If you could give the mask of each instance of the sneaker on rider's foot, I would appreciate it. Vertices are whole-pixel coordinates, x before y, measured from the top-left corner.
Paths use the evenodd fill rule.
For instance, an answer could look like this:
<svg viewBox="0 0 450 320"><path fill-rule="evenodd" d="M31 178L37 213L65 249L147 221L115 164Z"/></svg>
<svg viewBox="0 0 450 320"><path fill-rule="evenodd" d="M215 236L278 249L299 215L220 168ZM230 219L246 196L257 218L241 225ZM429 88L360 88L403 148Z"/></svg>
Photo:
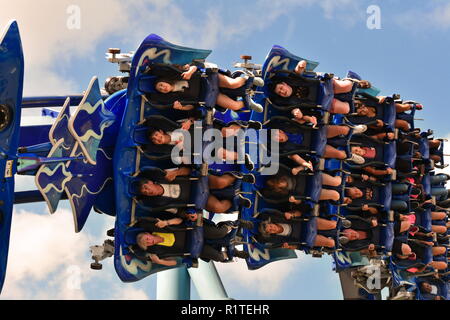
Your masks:
<svg viewBox="0 0 450 320"><path fill-rule="evenodd" d="M363 164L365 163L365 159L363 157L356 154L352 154L350 158L347 159L347 161L351 161L357 164Z"/></svg>
<svg viewBox="0 0 450 320"><path fill-rule="evenodd" d="M262 113L264 110L263 106L260 104L256 103L251 99L249 97L248 102L248 108L255 111L255 112Z"/></svg>
<svg viewBox="0 0 450 320"><path fill-rule="evenodd" d="M353 128L353 133L355 134L359 134L363 133L367 130L367 126L365 125L358 125Z"/></svg>
<svg viewBox="0 0 450 320"><path fill-rule="evenodd" d="M344 245L348 243L349 242L349 238L345 236L341 236L340 238L339 236L339 243L342 245Z"/></svg>
<svg viewBox="0 0 450 320"><path fill-rule="evenodd" d="M350 220L344 219L342 221L341 219L342 226L347 229L351 227L352 224Z"/></svg>
<svg viewBox="0 0 450 320"><path fill-rule="evenodd" d="M253 80L253 85L257 87L263 87L264 85L265 84L263 79L259 77L254 77Z"/></svg>

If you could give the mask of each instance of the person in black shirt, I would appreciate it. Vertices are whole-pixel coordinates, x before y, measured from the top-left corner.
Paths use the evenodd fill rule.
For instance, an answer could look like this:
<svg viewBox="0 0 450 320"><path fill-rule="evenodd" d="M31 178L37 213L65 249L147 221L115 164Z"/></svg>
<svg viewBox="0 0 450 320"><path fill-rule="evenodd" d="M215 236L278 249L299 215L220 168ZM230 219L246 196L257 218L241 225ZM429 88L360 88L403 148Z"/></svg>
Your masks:
<svg viewBox="0 0 450 320"><path fill-rule="evenodd" d="M298 249L298 244L289 244L290 241L296 243L301 242L302 232L302 221L296 219L303 214L298 210L291 210L293 211L283 213L276 210L270 210L270 214L262 214L261 218L264 219L260 222L259 229L259 234L255 237L260 243L281 245L281 248L290 249ZM315 239L314 246L334 248L335 243L334 239L320 234L318 234ZM327 231L335 229L337 225L336 221L328 220L321 218L317 218L317 230Z"/></svg>
<svg viewBox="0 0 450 320"><path fill-rule="evenodd" d="M294 176L286 174L280 174L280 173L266 180L265 186L262 190L264 196L273 199L281 199L285 198L289 201L296 203L291 200L291 196L299 195L300 196L304 195L305 191L305 176ZM340 198L340 194L335 190L321 188L320 196L320 200L331 200L338 201ZM327 186L336 187L340 186L342 182L339 176L334 177L325 173L322 173L322 184Z"/></svg>
<svg viewBox="0 0 450 320"><path fill-rule="evenodd" d="M180 75L170 77L162 75L155 82L155 90L162 94L174 94L181 100L197 100L200 95L200 76L196 73L198 70L197 66L191 65L185 65L183 68L184 72ZM246 84L251 80L255 86L264 86L264 81L258 77L250 79L248 76L244 77L231 78L222 74L218 74L219 86L219 92L216 103L220 107L236 111L245 107L244 101L234 99L238 97L246 97ZM257 112L263 112L263 107L248 98L248 107ZM182 106L179 101L175 101L174 108L180 110L189 110L195 108L191 105Z"/></svg>
<svg viewBox="0 0 450 320"><path fill-rule="evenodd" d="M309 99L311 89L307 84L309 79L301 76L304 72L306 68L307 62L304 60L298 63L293 73L286 76L275 76L271 78L271 82L269 85L269 89L273 94L272 100L277 104L281 105L292 102L295 100L299 101ZM340 80L332 79L334 92L337 95L347 93L352 91L354 82L358 82L358 86L361 88L370 88L371 84L367 80L346 79ZM347 114L351 110L348 102L341 101L337 99L333 99L331 110L332 113Z"/></svg>

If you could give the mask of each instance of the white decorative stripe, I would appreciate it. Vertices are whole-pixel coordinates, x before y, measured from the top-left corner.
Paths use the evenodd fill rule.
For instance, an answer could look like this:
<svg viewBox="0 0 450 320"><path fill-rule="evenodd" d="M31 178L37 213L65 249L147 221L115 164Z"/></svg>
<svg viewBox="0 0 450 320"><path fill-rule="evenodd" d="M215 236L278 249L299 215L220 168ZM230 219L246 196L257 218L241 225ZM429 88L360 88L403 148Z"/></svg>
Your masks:
<svg viewBox="0 0 450 320"><path fill-rule="evenodd" d="M90 129L82 136L81 137L77 135L77 139L78 137L82 142L86 142L92 137L97 140L101 140L105 129L110 126L110 124L104 123L100 128L100 134L97 134L94 130ZM86 111L89 115L96 111L100 104L101 106L102 112L106 113L110 112L106 110L104 105L103 100L100 100L93 106L89 103L88 102L82 105L79 109L80 111L82 110Z"/></svg>
<svg viewBox="0 0 450 320"><path fill-rule="evenodd" d="M79 232L81 230L79 230L77 218L76 213L77 212L76 207L74 203L74 198L81 198L84 190L87 190L88 193L94 195L100 193L103 189L106 183L110 180L112 180L112 178L107 178L101 187L98 192L91 192L84 184L81 190L80 195L74 194L70 194L67 187L65 187L65 191L68 197L70 205L71 205L73 217L74 218L75 232Z"/></svg>
<svg viewBox="0 0 450 320"><path fill-rule="evenodd" d="M101 151L108 160L112 160L114 158L108 155L107 154L102 148L99 148L98 151Z"/></svg>
<svg viewBox="0 0 450 320"><path fill-rule="evenodd" d="M153 60L159 57L160 56L164 55L163 62L167 64L171 64L170 57L171 53L169 49L164 49L159 52L158 53L158 48L154 47L149 49L148 49L142 54L136 69L136 76L139 71L139 68L142 64L146 57L147 57L151 60Z"/></svg>
<svg viewBox="0 0 450 320"><path fill-rule="evenodd" d="M46 193L41 187L38 182L38 178L41 172L44 170L45 166L41 166L37 172L35 176L35 183L38 189L45 200L49 209L50 213L54 213L55 212L57 208L57 203L55 208L52 207L52 203L49 200ZM62 145L64 141L64 139L60 139L52 148L49 153L48 157L51 157L56 151Z"/></svg>
<svg viewBox="0 0 450 320"><path fill-rule="evenodd" d="M103 189L108 181L112 181L112 177L108 177L104 182L103 184L97 192L93 192L86 187L86 185L83 185L81 189L81 191L79 195L75 193L74 194L70 194L69 197L70 199L77 198L82 198L83 196L84 190L88 191L86 192L92 195L96 195L100 193ZM69 195L69 193L66 187L66 191Z"/></svg>
<svg viewBox="0 0 450 320"><path fill-rule="evenodd" d="M145 262L145 263L139 260L140 259L133 258L130 263L127 262L124 255L123 256L122 246L120 246L120 257L121 263L124 269L128 272L133 275L137 275L138 273L138 268L144 271L144 272L148 272L151 271L152 267L152 263L150 262Z"/></svg>
<svg viewBox="0 0 450 320"><path fill-rule="evenodd" d="M283 65L282 69L285 70L287 69L289 64L290 60L289 58L285 58L281 60L281 56L274 56L270 61L267 66L265 74L262 76L265 78L268 71L269 73L272 68L272 67L276 67L282 65Z"/></svg>
<svg viewBox="0 0 450 320"><path fill-rule="evenodd" d="M59 189L53 184L48 184L44 189L43 187L42 192L47 193L52 189L53 189L60 193L63 192L66 182L70 181L72 177L71 173L67 171L64 163L59 163L53 170L44 165L41 170L40 174L44 173L48 175L49 177L53 176L56 171L60 168L62 167L62 171L64 175L66 178L62 181L61 185L61 189Z"/></svg>

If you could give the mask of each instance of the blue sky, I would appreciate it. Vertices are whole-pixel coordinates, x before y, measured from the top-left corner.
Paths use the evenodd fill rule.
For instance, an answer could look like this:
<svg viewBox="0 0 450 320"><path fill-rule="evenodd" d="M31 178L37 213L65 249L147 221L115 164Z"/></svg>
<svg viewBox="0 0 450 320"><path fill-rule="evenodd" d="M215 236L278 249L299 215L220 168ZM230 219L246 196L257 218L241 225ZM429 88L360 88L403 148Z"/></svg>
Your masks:
<svg viewBox="0 0 450 320"><path fill-rule="evenodd" d="M282 45L295 54L320 62L318 70L344 76L347 70L351 69L370 81L386 95L400 93L403 98L422 102L425 108L417 116L426 120L417 123L423 129L433 128L438 137L449 137L447 96L450 86L450 65L448 61L450 22L450 2L443 0L417 1L363 0L205 1L127 1L111 0L96 2L82 0L60 1L44 0L32 2L20 0L12 4L6 4L0 13L0 24L4 26L11 19L17 19L21 29L26 60L25 95L41 95L78 93L85 90L92 76L97 75L102 83L108 76L118 74L116 66L105 61L104 54L108 47L119 47L124 51L136 50L146 34L155 33L176 44L213 50L209 60L224 68L231 68L241 54L253 55L253 62L261 63L273 44ZM113 225L113 219L93 213L81 235L71 234L73 227L67 204L52 217L43 205L17 206L13 222L10 267L2 298L41 298L117 299L129 297L155 299L155 276L135 284L122 284L115 275L111 261L105 261L103 271L98 273L88 270L89 246L102 242L105 231ZM255 272L246 272L243 264L219 266L219 270L229 295L236 299L341 299L338 276L331 271L331 258L317 259L302 256L296 261L279 262ZM378 5L381 11L381 30L368 30L366 23L369 16L366 11L370 5ZM80 7L81 29L69 30L66 25L70 15L66 10L71 4ZM70 285L70 275L81 274L81 286ZM18 188L27 189L33 181L20 179ZM25 253L31 262L22 262Z"/></svg>

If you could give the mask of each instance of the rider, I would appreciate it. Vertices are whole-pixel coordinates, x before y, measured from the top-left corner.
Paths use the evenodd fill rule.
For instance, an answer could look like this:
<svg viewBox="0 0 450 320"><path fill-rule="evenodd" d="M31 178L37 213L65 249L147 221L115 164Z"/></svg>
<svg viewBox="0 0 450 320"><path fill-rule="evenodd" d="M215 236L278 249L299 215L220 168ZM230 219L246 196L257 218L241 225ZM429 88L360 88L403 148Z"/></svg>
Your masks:
<svg viewBox="0 0 450 320"><path fill-rule="evenodd" d="M177 226L182 224L183 220L179 217L166 220L155 219L155 221L141 220L135 226L145 230L136 236L136 244L143 250L150 254L151 261L155 263L167 266L174 266L178 263L175 259L167 258L160 258L166 254L171 254L171 256L182 255L187 242L185 230L178 230L175 228L170 228L170 226ZM211 222L203 225L205 239L214 240L223 238L232 230L232 225L224 223L219 226ZM219 262L224 262L229 260L227 253L217 250L212 246L205 243L199 257L206 260L211 260ZM247 252L234 249L233 256L244 259L249 257ZM242 226L247 228L247 224L243 223Z"/></svg>
<svg viewBox="0 0 450 320"><path fill-rule="evenodd" d="M307 61L303 60L297 64L293 74L288 75L287 77L277 76L272 77L269 85L269 89L274 95L272 100L278 105L292 104L293 100L302 99L306 99L310 93L310 89L305 85L306 79L302 77L307 65ZM353 88L353 83L357 82L359 88L370 88L371 84L367 80L346 79L340 80L332 78L334 94L336 95L351 92ZM350 106L348 102L341 101L335 98L332 103L332 107L330 111L333 113L346 114L350 112Z"/></svg>
<svg viewBox="0 0 450 320"><path fill-rule="evenodd" d="M192 181L185 179L177 179L177 177L185 176L189 176L191 172L190 167L181 167L173 170L167 169L164 177L156 177L150 176L146 177L146 172L143 172L138 188L138 192L145 201L150 201L153 206L162 207L173 205L175 203L189 203L192 187ZM231 209L235 201L239 205L247 207L251 206L251 201L243 197L235 197L234 190L230 190L231 197L224 197L224 190L233 189L233 185L238 178L244 182L255 183L255 177L251 174L242 175L237 173L226 173L220 176L212 175L208 175L208 180L210 192L205 209L211 212L218 213L223 213L227 212Z"/></svg>
<svg viewBox="0 0 450 320"><path fill-rule="evenodd" d="M258 112L263 112L263 107L255 102L249 98L246 92L249 86L253 85L258 86L263 86L264 82L261 78L245 76L243 77L231 78L222 74L218 74L219 85L219 92L217 98L216 104L223 108L235 111L242 109L247 105L249 108ZM188 64L182 67L183 73L170 76L162 73L155 82L155 88L158 93L166 94L175 93L179 100L197 100L200 94L200 83L201 77L198 71L198 66ZM182 105L179 101L175 101L173 108L180 110L190 110L195 107L192 105ZM237 100L239 97L245 100Z"/></svg>

